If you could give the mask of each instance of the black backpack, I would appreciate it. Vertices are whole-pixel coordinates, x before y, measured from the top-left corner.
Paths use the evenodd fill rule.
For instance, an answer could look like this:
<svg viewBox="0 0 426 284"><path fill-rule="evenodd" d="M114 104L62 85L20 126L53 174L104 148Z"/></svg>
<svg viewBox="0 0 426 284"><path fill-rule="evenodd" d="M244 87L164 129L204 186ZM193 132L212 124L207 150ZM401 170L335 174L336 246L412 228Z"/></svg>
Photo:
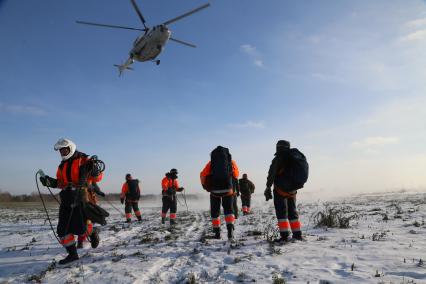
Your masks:
<svg viewBox="0 0 426 284"><path fill-rule="evenodd" d="M87 202L83 208L85 217L90 220L94 223L97 223L101 225L106 225L106 221L105 218L109 216L109 214L106 210L95 204L93 204L89 202Z"/></svg>
<svg viewBox="0 0 426 284"><path fill-rule="evenodd" d="M128 190L128 191L126 195L126 198L132 200L138 200L140 197L139 182L137 179L127 180Z"/></svg>
<svg viewBox="0 0 426 284"><path fill-rule="evenodd" d="M277 175L275 182L278 187L286 191L292 191L300 189L304 187L304 185L308 179L309 171L309 165L306 158L304 154L297 149L292 147L282 158L286 161L282 161L283 168L279 169L284 173Z"/></svg>
<svg viewBox="0 0 426 284"><path fill-rule="evenodd" d="M221 146L219 146L211 152L211 174L209 178L209 183L211 190L228 189L233 188L232 177L232 158L230 154L228 149Z"/></svg>

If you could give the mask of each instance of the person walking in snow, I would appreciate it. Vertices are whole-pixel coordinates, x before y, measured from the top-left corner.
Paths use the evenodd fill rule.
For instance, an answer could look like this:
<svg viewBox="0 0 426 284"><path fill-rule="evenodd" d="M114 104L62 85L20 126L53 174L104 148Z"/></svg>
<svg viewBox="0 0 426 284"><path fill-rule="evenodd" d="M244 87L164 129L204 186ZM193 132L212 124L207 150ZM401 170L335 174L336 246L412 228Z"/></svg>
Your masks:
<svg viewBox="0 0 426 284"><path fill-rule="evenodd" d="M221 203L224 210L225 218L229 240L233 240L234 236L234 227L235 217L233 211L233 201L234 197L233 188L233 179L238 179L239 173L238 166L234 160L233 162L229 149L218 145L211 153L211 159L200 173L201 184L206 191L210 192L210 201L212 224L215 238L220 240L220 209Z"/></svg>
<svg viewBox="0 0 426 284"><path fill-rule="evenodd" d="M298 240L302 240L301 222L299 221L299 217L296 206L296 198L297 190L302 188L308 177L308 165L305 157L301 152L296 149L291 149L289 141L279 140L276 145L276 152L269 169L266 186L264 194L267 201L273 198L274 202L276 215L280 232L280 238L274 241L281 243L287 242L291 230L293 239ZM273 197L271 187L274 184L274 193Z"/></svg>
<svg viewBox="0 0 426 284"><path fill-rule="evenodd" d="M242 178L239 181L239 190L241 198L242 204L242 209L243 215L246 215L251 213L251 206L250 208L251 202L251 196L254 192L255 188L255 185L248 179L247 174L243 174Z"/></svg>
<svg viewBox="0 0 426 284"><path fill-rule="evenodd" d="M120 198L121 203L125 205L125 212L126 222L129 223L131 222L132 210L133 208L134 213L138 220L138 221L142 221L141 214L138 204L140 197L140 193L139 180L132 178L131 174L127 173L125 177L125 182L123 183Z"/></svg>
<svg viewBox="0 0 426 284"><path fill-rule="evenodd" d="M162 224L165 224L165 219L167 215L168 210L170 209L170 225L174 225L176 222L177 205L176 192L181 192L185 189L183 187L179 187L178 178L178 171L174 168L169 171L162 180L161 184L162 188L162 203L161 220Z"/></svg>
<svg viewBox="0 0 426 284"><path fill-rule="evenodd" d="M84 212L85 203L88 201L85 196L88 184L95 182L99 182L102 178L102 173L94 173L93 168L93 160L87 155L76 150L76 144L68 139L61 138L54 146L55 151L59 151L62 161L58 167L56 175L56 179L48 176L41 176L40 181L45 186L61 189L60 196L59 220L57 227L57 233L61 243L68 252L68 256L58 262L62 265L79 259L75 242L75 235L89 235L93 248L99 244L99 237L96 230L89 232Z"/></svg>

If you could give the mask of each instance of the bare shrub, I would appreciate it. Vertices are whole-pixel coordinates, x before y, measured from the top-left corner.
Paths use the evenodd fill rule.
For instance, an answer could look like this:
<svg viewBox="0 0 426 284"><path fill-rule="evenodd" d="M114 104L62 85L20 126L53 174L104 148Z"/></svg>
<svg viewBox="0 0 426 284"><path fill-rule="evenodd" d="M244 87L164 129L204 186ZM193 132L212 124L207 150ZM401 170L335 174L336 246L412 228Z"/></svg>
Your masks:
<svg viewBox="0 0 426 284"><path fill-rule="evenodd" d="M384 232L377 232L372 235L372 241L380 241L385 240L387 233L383 231Z"/></svg>
<svg viewBox="0 0 426 284"><path fill-rule="evenodd" d="M358 218L356 213L348 216L348 212L347 208L340 207L336 206L332 206L326 203L323 210L316 213L314 216L315 227L341 228L350 228L350 221L354 219Z"/></svg>
<svg viewBox="0 0 426 284"><path fill-rule="evenodd" d="M267 242L273 242L275 238L276 239L279 238L280 234L276 224L271 220L266 224L265 228L264 226L263 235Z"/></svg>
<svg viewBox="0 0 426 284"><path fill-rule="evenodd" d="M275 284L284 284L286 283L285 279L280 276L281 275L275 274L272 277L272 283Z"/></svg>

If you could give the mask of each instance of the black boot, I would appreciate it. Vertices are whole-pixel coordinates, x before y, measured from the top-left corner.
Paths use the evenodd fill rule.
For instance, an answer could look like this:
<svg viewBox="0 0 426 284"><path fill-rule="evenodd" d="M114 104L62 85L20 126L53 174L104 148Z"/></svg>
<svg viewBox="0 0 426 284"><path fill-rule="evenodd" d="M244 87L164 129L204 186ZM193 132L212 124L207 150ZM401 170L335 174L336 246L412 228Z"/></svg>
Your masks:
<svg viewBox="0 0 426 284"><path fill-rule="evenodd" d="M274 240L274 243L280 244L284 244L284 243L288 242L288 238L289 234L288 232L281 232L280 234L280 238Z"/></svg>
<svg viewBox="0 0 426 284"><path fill-rule="evenodd" d="M221 237L220 233L220 229L218 226L217 228L213 228L214 236L215 239L220 239Z"/></svg>
<svg viewBox="0 0 426 284"><path fill-rule="evenodd" d="M300 231L296 231L298 232L294 232L292 236L292 239L299 240L299 241L303 241L302 232Z"/></svg>
<svg viewBox="0 0 426 284"><path fill-rule="evenodd" d="M59 261L59 264L62 265L67 264L74 261L79 259L79 257L77 253L77 250L75 244L72 245L66 248L67 252L68 252L68 256L65 258Z"/></svg>
<svg viewBox="0 0 426 284"><path fill-rule="evenodd" d="M78 240L77 247L77 249L82 249L83 247L83 241L82 240Z"/></svg>
<svg viewBox="0 0 426 284"><path fill-rule="evenodd" d="M234 225L232 224L227 224L228 238L228 240L233 240L234 238Z"/></svg>
<svg viewBox="0 0 426 284"><path fill-rule="evenodd" d="M96 228L94 228L92 234L90 235L90 239L91 247L93 248L97 248L99 244L100 240L98 232Z"/></svg>
<svg viewBox="0 0 426 284"><path fill-rule="evenodd" d="M172 226L176 224L176 223L175 219L170 219L170 225Z"/></svg>
<svg viewBox="0 0 426 284"><path fill-rule="evenodd" d="M126 223L131 223L131 219L126 219Z"/></svg>
<svg viewBox="0 0 426 284"><path fill-rule="evenodd" d="M164 224L165 224L165 218L161 218L161 223Z"/></svg>
<svg viewBox="0 0 426 284"><path fill-rule="evenodd" d="M141 216L137 216L138 221L141 222L142 220Z"/></svg>

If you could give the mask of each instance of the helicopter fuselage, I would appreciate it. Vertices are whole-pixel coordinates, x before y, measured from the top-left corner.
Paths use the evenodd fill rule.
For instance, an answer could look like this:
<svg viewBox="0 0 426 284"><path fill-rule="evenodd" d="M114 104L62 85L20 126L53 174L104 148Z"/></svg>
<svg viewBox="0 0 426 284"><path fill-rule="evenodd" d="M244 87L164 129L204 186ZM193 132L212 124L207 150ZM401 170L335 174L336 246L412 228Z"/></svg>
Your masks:
<svg viewBox="0 0 426 284"><path fill-rule="evenodd" d="M146 61L153 60L160 54L167 41L170 39L171 33L167 26L163 25L157 25L152 28L145 33L140 36L136 39L130 52L130 58L142 62Z"/></svg>

